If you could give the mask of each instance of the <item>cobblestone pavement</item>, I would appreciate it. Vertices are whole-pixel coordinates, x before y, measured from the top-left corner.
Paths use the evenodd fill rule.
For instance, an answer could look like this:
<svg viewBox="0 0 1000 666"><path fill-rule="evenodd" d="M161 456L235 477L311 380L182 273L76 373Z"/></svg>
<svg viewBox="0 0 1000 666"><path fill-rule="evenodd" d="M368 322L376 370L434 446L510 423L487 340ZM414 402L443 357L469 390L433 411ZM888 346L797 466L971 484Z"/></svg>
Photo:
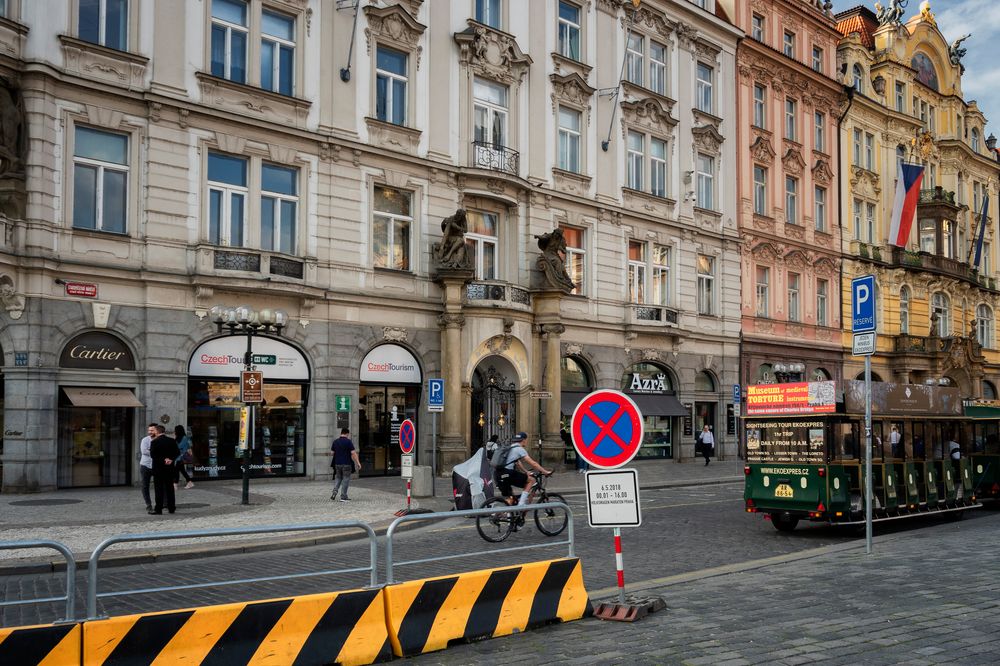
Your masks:
<svg viewBox="0 0 1000 666"><path fill-rule="evenodd" d="M864 539L787 556L760 566L746 563L693 573L653 583L642 594L662 596L668 608L633 624L589 619L562 625L553 625L519 635L464 645L412 659L413 664L531 663L543 656L548 664L576 664L792 665L803 664L949 664L981 666L1000 664L1000 514L993 512L976 520L928 524L922 528L875 537L872 555L865 555Z"/></svg>

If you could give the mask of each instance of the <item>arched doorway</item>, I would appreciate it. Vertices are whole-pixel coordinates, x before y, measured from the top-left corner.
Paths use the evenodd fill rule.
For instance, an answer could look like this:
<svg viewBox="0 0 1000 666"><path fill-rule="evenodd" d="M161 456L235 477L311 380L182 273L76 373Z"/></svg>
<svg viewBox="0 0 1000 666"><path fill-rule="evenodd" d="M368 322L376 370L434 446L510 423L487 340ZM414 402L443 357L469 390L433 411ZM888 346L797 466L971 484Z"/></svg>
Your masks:
<svg viewBox="0 0 1000 666"><path fill-rule="evenodd" d="M492 434L496 434L501 442L509 441L518 430L517 397L518 378L515 369L509 361L499 356L490 356L480 362L473 373L471 385L471 452L473 453L487 442Z"/></svg>

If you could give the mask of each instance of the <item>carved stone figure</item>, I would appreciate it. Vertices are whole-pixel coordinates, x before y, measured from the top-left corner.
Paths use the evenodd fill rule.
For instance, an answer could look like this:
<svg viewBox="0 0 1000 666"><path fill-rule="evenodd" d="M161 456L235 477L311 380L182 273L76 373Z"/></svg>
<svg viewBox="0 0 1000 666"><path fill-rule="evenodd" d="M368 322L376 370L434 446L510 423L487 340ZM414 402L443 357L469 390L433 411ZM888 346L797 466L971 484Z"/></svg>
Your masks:
<svg viewBox="0 0 1000 666"><path fill-rule="evenodd" d="M465 239L465 234L468 230L466 211L462 209L458 209L455 214L442 220L441 227L443 234L442 241L434 245L432 249L433 257L439 268L448 269L471 269L471 262L467 250Z"/></svg>
<svg viewBox="0 0 1000 666"><path fill-rule="evenodd" d="M876 17L880 27L883 26L901 24L905 9L909 0L889 0L888 6L884 7L878 2L875 3Z"/></svg>
<svg viewBox="0 0 1000 666"><path fill-rule="evenodd" d="M7 275L2 275L0 278L0 302L13 320L19 319L22 315L25 308L25 297L15 292L13 279Z"/></svg>
<svg viewBox="0 0 1000 666"><path fill-rule="evenodd" d="M961 61L967 52L966 48L961 47L961 43L971 37L971 34L967 34L955 40L949 47L949 57L952 64L960 67L962 73L964 74L965 68Z"/></svg>
<svg viewBox="0 0 1000 666"><path fill-rule="evenodd" d="M6 80L0 79L0 176L21 175L23 169L22 158L24 141L23 136L23 111L17 92Z"/></svg>
<svg viewBox="0 0 1000 666"><path fill-rule="evenodd" d="M569 291L575 288L575 284L565 268L565 257L567 246L562 229L558 227L550 233L535 236L541 254L538 258L536 263L544 278L547 285Z"/></svg>

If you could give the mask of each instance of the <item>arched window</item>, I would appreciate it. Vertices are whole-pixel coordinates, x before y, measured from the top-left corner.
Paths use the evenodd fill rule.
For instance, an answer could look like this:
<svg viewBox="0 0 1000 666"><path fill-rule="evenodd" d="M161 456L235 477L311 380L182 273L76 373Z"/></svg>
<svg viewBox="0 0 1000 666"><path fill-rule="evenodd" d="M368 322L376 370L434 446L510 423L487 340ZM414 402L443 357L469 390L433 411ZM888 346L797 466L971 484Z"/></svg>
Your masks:
<svg viewBox="0 0 1000 666"><path fill-rule="evenodd" d="M882 378L877 373L873 371L871 374L871 378L872 382L883 382ZM865 377L863 371L856 376L856 380L860 381L864 381Z"/></svg>
<svg viewBox="0 0 1000 666"><path fill-rule="evenodd" d="M908 287L904 285L900 288L899 303L900 334L909 334L909 315L910 291Z"/></svg>
<svg viewBox="0 0 1000 666"><path fill-rule="evenodd" d="M568 356L561 358L561 386L562 390L576 391L588 391L594 386L589 372L585 363L574 357Z"/></svg>
<svg viewBox="0 0 1000 666"><path fill-rule="evenodd" d="M810 376L810 381L826 381L832 378L830 374L826 369L821 367L816 367L813 371Z"/></svg>
<svg viewBox="0 0 1000 666"><path fill-rule="evenodd" d="M991 382L987 380L982 380L982 395L983 399L990 400L997 400L997 393L996 386Z"/></svg>
<svg viewBox="0 0 1000 666"><path fill-rule="evenodd" d="M936 317L937 321L937 325L936 334L940 337L947 337L950 333L950 302L946 294L942 292L935 292L932 296L931 305L932 319Z"/></svg>
<svg viewBox="0 0 1000 666"><path fill-rule="evenodd" d="M973 128L971 131L971 147L974 152L980 152L980 134L978 128Z"/></svg>
<svg viewBox="0 0 1000 666"><path fill-rule="evenodd" d="M987 304L981 304L977 307L976 316L976 323L977 339L980 345L984 348L993 348L994 344L994 319L992 310Z"/></svg>
<svg viewBox="0 0 1000 666"><path fill-rule="evenodd" d="M758 384L768 384L775 383L775 376L773 368L771 364L765 363L758 367L754 380Z"/></svg>
<svg viewBox="0 0 1000 666"><path fill-rule="evenodd" d="M864 77L863 68L858 64L853 65L853 86L857 93L864 93Z"/></svg>
<svg viewBox="0 0 1000 666"><path fill-rule="evenodd" d="M711 374L706 371L702 371L697 374L695 378L695 390L701 392L713 392L716 390L715 386L715 382Z"/></svg>

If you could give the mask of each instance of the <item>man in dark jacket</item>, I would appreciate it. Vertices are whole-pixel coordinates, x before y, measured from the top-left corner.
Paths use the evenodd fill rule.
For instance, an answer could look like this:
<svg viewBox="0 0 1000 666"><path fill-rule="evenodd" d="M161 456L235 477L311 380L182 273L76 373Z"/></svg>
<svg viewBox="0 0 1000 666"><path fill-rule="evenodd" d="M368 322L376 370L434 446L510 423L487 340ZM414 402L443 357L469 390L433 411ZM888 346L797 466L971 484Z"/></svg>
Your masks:
<svg viewBox="0 0 1000 666"><path fill-rule="evenodd" d="M156 428L157 436L150 442L150 455L152 459L155 500L155 508L147 512L152 515L162 514L165 503L170 514L175 513L174 472L174 462L180 454L176 441L165 435L165 427L158 424Z"/></svg>

